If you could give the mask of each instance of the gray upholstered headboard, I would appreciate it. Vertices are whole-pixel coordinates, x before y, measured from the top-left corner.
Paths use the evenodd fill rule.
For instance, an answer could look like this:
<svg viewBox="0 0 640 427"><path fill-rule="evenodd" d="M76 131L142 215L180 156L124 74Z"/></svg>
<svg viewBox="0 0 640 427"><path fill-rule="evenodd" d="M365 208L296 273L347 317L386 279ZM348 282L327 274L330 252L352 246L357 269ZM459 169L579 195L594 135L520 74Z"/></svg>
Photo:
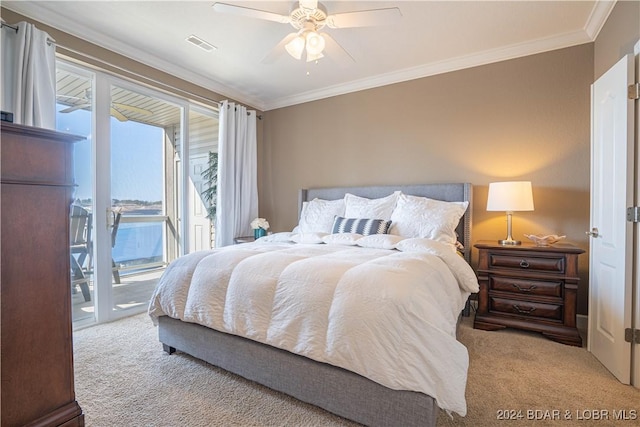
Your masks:
<svg viewBox="0 0 640 427"><path fill-rule="evenodd" d="M300 189L299 195L298 218L301 211L303 202L312 200L316 198L328 200L342 199L347 192L361 197L372 198L380 198L391 194L395 191L401 191L405 194L430 198L445 201L469 201L469 206L456 229L460 241L465 247L464 255L467 262L471 262L471 236L472 214L472 183L446 183L444 184L432 184L388 186L320 188Z"/></svg>

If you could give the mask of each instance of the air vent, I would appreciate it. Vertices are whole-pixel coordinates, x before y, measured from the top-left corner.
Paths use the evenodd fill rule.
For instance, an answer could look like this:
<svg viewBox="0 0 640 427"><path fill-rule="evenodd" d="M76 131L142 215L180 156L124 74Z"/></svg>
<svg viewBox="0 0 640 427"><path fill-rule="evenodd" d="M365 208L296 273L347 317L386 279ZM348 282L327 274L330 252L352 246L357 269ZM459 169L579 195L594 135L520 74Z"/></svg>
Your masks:
<svg viewBox="0 0 640 427"><path fill-rule="evenodd" d="M187 41L204 50L208 52L211 52L217 49L216 47L196 36L193 34L186 38L186 42Z"/></svg>

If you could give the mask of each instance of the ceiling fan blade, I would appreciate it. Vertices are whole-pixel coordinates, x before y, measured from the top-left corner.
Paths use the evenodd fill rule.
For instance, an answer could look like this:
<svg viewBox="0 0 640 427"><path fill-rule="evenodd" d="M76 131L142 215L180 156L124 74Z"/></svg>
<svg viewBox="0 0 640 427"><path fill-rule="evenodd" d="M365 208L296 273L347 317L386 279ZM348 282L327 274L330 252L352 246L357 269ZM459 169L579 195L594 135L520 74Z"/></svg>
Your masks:
<svg viewBox="0 0 640 427"><path fill-rule="evenodd" d="M290 16L286 15L282 15L266 11L221 3L214 3L212 7L215 12L230 14L253 18L266 20L281 23L290 23Z"/></svg>
<svg viewBox="0 0 640 427"><path fill-rule="evenodd" d="M129 110L129 111L143 115L147 115L148 116L153 115L153 112L142 108L130 105L118 103L116 103L115 102L111 104L119 109Z"/></svg>
<svg viewBox="0 0 640 427"><path fill-rule="evenodd" d="M320 35L324 38L325 42L325 52L338 63L344 65L348 65L354 63L355 59L332 37L327 33L321 33Z"/></svg>
<svg viewBox="0 0 640 427"><path fill-rule="evenodd" d="M270 64L277 60L282 54L286 52L285 45L291 41L291 40L297 36L297 32L293 32L284 37L261 61L261 63L266 64Z"/></svg>
<svg viewBox="0 0 640 427"><path fill-rule="evenodd" d="M59 113L68 113L81 109L86 108L91 106L91 104L78 104L80 105L75 105L59 111L61 112Z"/></svg>
<svg viewBox="0 0 640 427"><path fill-rule="evenodd" d="M87 101L87 98L82 98L73 96L57 94L56 97L57 98L63 98L69 100L79 100L84 102Z"/></svg>
<svg viewBox="0 0 640 427"><path fill-rule="evenodd" d="M348 12L331 15L327 17L327 26L330 28L346 28L372 26L387 25L396 23L402 16L399 8L387 8L383 9L375 9L363 11Z"/></svg>
<svg viewBox="0 0 640 427"><path fill-rule="evenodd" d="M110 114L116 118L118 120L122 122L128 121L128 118L115 108L113 107L111 107L110 112Z"/></svg>

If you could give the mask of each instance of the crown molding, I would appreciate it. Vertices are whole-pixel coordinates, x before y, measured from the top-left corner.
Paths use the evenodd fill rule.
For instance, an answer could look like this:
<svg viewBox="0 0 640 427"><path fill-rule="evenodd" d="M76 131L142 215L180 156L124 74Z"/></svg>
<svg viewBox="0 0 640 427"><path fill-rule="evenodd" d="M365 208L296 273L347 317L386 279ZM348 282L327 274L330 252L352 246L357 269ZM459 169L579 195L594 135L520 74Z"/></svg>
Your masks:
<svg viewBox="0 0 640 427"><path fill-rule="evenodd" d="M350 82L346 84L336 85L318 90L306 92L265 103L265 111L271 110L349 93L431 76L526 56L587 43L592 41L585 31L579 30L558 36L548 37L516 44L502 48L493 49L482 52L427 64Z"/></svg>
<svg viewBox="0 0 640 427"><path fill-rule="evenodd" d="M587 35L590 37L591 41L595 41L599 33L603 27L609 15L615 6L618 0L608 1L604 1L596 0L590 15L585 24L584 29Z"/></svg>

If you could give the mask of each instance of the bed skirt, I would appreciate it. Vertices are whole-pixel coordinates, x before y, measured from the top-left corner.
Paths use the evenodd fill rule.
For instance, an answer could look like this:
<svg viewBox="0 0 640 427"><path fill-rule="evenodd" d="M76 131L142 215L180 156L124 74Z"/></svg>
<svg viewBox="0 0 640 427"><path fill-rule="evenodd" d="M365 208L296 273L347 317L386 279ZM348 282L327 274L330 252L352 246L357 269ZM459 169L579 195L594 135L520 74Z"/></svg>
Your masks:
<svg viewBox="0 0 640 427"><path fill-rule="evenodd" d="M179 350L218 367L346 418L370 426L435 426L439 408L431 397L419 392L392 390L352 372L241 337L220 332L197 324L184 322L162 315L159 319L159 339L168 353Z"/></svg>

